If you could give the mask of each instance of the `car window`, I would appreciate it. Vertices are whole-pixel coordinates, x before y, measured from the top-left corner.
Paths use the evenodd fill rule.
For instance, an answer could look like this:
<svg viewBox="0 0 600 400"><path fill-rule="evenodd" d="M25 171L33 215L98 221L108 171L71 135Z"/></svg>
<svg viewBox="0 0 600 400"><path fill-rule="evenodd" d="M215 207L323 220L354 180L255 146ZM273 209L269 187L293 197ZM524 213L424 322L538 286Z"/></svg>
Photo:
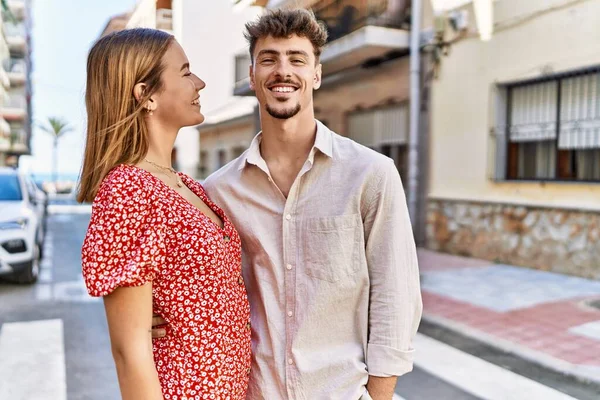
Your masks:
<svg viewBox="0 0 600 400"><path fill-rule="evenodd" d="M0 201L18 201L22 200L22 196L21 189L17 175L0 175Z"/></svg>

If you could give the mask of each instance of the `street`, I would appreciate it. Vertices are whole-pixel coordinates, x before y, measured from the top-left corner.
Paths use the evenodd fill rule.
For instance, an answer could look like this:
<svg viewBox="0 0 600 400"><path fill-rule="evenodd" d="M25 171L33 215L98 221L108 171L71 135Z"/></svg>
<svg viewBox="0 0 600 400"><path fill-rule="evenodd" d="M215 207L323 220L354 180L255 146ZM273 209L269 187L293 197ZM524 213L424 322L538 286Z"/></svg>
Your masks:
<svg viewBox="0 0 600 400"><path fill-rule="evenodd" d="M90 214L83 213L49 215L45 253L39 281L35 284L22 286L0 283L0 399L23 400L43 399L54 400L101 400L119 398L118 386L112 358L102 302L88 296L81 280L79 252ZM396 391L398 399L413 400L443 399L452 400L483 399L598 399L597 388L585 385L534 366L510 355L501 353L471 340L436 328L424 323L415 344L417 351L415 370L399 379Z"/></svg>

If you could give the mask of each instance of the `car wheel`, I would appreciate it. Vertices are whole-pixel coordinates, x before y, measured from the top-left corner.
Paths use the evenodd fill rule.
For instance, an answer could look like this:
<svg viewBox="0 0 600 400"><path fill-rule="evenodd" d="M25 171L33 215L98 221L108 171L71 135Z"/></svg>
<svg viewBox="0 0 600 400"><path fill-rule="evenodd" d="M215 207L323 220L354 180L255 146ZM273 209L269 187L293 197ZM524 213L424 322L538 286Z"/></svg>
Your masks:
<svg viewBox="0 0 600 400"><path fill-rule="evenodd" d="M30 265L29 265L21 271L15 274L10 280L16 283L23 284L31 284L36 282L38 278L40 269L40 246L36 244L33 258Z"/></svg>

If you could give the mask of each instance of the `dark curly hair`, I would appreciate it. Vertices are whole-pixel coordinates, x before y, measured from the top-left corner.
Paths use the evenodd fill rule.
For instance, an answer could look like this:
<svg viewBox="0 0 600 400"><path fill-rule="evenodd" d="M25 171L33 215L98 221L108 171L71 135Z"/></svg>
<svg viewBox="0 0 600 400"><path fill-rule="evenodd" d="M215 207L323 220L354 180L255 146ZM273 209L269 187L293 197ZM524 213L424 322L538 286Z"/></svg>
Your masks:
<svg viewBox="0 0 600 400"><path fill-rule="evenodd" d="M249 22L245 25L246 31L244 35L248 42L250 55L252 62L256 43L259 39L271 36L275 38L286 38L294 34L309 39L313 46L315 57L318 62L323 47L327 41L327 30L324 24L316 19L315 15L311 10L303 9L277 9L273 10L269 10L255 21Z"/></svg>

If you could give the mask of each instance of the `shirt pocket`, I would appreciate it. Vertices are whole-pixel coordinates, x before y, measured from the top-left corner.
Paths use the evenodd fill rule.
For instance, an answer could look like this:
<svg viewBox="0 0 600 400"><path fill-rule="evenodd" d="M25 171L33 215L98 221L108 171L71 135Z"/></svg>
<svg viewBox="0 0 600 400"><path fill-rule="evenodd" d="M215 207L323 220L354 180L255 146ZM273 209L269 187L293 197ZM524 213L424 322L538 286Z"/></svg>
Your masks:
<svg viewBox="0 0 600 400"><path fill-rule="evenodd" d="M337 282L354 275L359 268L361 221L360 214L313 218L307 219L307 232L305 253L306 264L305 273L311 277L330 282Z"/></svg>

